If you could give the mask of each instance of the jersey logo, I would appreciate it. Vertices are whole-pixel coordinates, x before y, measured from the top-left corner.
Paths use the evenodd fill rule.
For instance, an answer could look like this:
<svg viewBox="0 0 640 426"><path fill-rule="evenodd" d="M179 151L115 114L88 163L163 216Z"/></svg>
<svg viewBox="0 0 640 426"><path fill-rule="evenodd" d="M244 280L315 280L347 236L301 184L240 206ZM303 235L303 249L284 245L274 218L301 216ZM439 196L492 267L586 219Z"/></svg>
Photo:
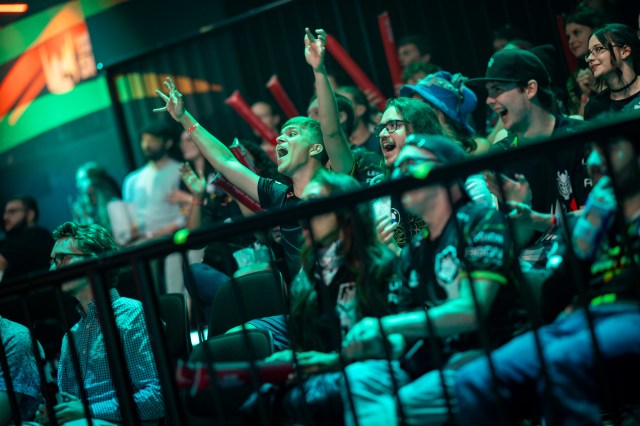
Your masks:
<svg viewBox="0 0 640 426"><path fill-rule="evenodd" d="M442 251L437 254L435 258L435 273L437 281L445 290L449 299L457 298L459 294L458 282L458 278L460 270L460 261L457 256L457 249L453 246L449 245Z"/></svg>
<svg viewBox="0 0 640 426"><path fill-rule="evenodd" d="M557 172L557 184L558 190L560 194L565 200L569 200L571 197L572 190L569 173L565 168L564 173Z"/></svg>

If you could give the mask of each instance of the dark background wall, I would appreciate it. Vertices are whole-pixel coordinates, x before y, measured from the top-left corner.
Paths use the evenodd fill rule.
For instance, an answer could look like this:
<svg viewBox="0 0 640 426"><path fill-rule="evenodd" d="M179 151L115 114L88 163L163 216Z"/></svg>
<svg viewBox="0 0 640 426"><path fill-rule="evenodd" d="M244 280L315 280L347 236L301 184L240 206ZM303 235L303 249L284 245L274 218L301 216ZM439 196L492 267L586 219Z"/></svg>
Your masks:
<svg viewBox="0 0 640 426"><path fill-rule="evenodd" d="M50 229L70 217L67 199L75 193L74 170L85 161L95 160L106 166L120 184L127 172L143 165L138 145L138 131L143 124L158 117L150 112L161 103L152 94L160 80L144 80L146 96L121 101L117 81L124 76L151 74L160 76L168 74L202 80L220 86L220 90L192 94L186 97L187 106L206 127L223 141L230 142L233 137L253 138L252 130L223 102L236 88L250 104L259 99L273 100L265 85L271 75L276 74L300 112L304 113L313 88L313 75L303 56L304 27L323 28L339 41L385 95L392 96L392 86L378 30L377 15L385 10L389 12L396 39L409 34L425 34L437 46L433 61L447 70L473 77L482 75L491 52L491 31L507 22L519 27L533 44L553 43L559 49L556 59L560 68L565 69L555 22L556 16L570 11L578 2L570 0L487 0L482 2L463 0L364 0L196 1L140 0L126 1L97 12L94 0L82 0L85 13L96 63L103 66L97 78L107 78L113 102L111 107L73 121L36 137L0 155L0 200L15 192L34 194L42 206L42 224ZM620 21L637 26L638 1L620 0L614 9ZM352 84L331 57L327 65L342 84Z"/></svg>

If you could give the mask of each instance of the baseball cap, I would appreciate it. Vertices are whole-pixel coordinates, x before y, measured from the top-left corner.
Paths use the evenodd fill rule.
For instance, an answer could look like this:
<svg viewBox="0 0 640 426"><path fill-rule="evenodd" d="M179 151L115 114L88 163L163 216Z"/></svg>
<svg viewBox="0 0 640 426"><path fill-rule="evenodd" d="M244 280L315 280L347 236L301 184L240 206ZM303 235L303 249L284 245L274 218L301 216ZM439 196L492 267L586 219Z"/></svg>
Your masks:
<svg viewBox="0 0 640 426"><path fill-rule="evenodd" d="M489 60L484 78L475 78L466 81L466 84L472 86L480 86L485 83L490 81L509 82L526 82L532 79L537 81L540 86L548 86L550 82L549 74L544 64L535 54L525 50L519 49L504 49L495 53Z"/></svg>
<svg viewBox="0 0 640 426"><path fill-rule="evenodd" d="M467 119L469 114L474 111L477 105L477 96L468 88L462 83L465 79L462 75L458 74L453 75L445 71L439 71L423 78L415 85L404 85L400 91L400 96L407 97L412 97L414 93L417 93L423 98L441 111L451 119L457 122L466 128L471 134L475 134L475 130L468 124Z"/></svg>

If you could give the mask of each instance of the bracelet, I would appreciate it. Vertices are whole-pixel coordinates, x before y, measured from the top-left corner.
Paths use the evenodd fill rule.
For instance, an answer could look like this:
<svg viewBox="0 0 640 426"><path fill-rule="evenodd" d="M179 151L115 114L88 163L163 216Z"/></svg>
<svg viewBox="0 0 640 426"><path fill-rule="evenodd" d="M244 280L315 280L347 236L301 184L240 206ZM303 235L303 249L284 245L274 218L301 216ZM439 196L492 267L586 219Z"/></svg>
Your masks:
<svg viewBox="0 0 640 426"><path fill-rule="evenodd" d="M204 205L204 199L196 198L197 197L192 197L192 201L191 204L194 205Z"/></svg>
<svg viewBox="0 0 640 426"><path fill-rule="evenodd" d="M580 103L584 105L588 103L589 99L589 97L588 96L583 94L580 98Z"/></svg>
<svg viewBox="0 0 640 426"><path fill-rule="evenodd" d="M189 136L191 136L193 132L194 132L196 128L200 127L200 124L196 122L188 128L187 132Z"/></svg>
<svg viewBox="0 0 640 426"><path fill-rule="evenodd" d="M550 229L554 228L557 224L558 223L558 219L556 214L552 214L551 224Z"/></svg>

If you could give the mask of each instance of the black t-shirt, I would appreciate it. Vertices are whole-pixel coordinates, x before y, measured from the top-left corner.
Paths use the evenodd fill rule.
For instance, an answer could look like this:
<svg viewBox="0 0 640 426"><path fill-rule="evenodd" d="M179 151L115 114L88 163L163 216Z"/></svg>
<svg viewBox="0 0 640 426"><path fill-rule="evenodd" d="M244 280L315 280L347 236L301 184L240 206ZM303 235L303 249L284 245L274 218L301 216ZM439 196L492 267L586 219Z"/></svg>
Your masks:
<svg viewBox="0 0 640 426"><path fill-rule="evenodd" d="M404 292L398 296L398 305L404 307L414 305L421 302L423 306L432 307L460 297L460 281L462 277L478 278L487 278L502 284L487 315L487 325L492 345L497 346L509 340L522 329L524 320L518 297L512 268L515 258L505 216L497 210L480 203L465 202L454 210L457 223L451 218L438 239L429 240L427 231L415 238L410 245L404 248L398 267L398 275L408 283ZM464 350L478 347L478 340L475 336L456 336L453 346L458 350Z"/></svg>
<svg viewBox="0 0 640 426"><path fill-rule="evenodd" d="M585 120L590 120L603 113L612 112L629 111L629 112L633 111L640 112L640 92L620 100L612 100L610 97L610 90L606 90L589 99L589 102L586 104L584 116Z"/></svg>
<svg viewBox="0 0 640 426"><path fill-rule="evenodd" d="M530 186L532 194L532 209L541 213L557 213L557 201L562 206L565 212L578 210L585 202L592 185L585 166L583 149L573 150L559 150L553 159L546 158L531 158L505 166L503 170L506 175L512 178L517 173L525 176ZM556 115L556 120L553 135L576 133L583 124L582 120L576 120ZM502 152L516 147L516 134L511 134L492 146L489 152Z"/></svg>
<svg viewBox="0 0 640 426"><path fill-rule="evenodd" d="M49 231L39 226L34 226L11 234L4 241L0 243L0 254L6 259L9 264L2 281L3 283L21 275L49 269L49 260L54 241Z"/></svg>
<svg viewBox="0 0 640 426"><path fill-rule="evenodd" d="M287 186L275 180L260 177L258 185L259 204L266 210L278 210L297 205L301 200L294 195L293 186ZM285 258L290 277L295 277L301 268L300 254L303 242L301 225L298 223L281 224L280 229Z"/></svg>
<svg viewBox="0 0 640 426"><path fill-rule="evenodd" d="M358 181L366 185L369 185L372 179L383 172L382 161L382 156L367 149L362 146L351 145L351 149L356 163L356 168L354 176Z"/></svg>

